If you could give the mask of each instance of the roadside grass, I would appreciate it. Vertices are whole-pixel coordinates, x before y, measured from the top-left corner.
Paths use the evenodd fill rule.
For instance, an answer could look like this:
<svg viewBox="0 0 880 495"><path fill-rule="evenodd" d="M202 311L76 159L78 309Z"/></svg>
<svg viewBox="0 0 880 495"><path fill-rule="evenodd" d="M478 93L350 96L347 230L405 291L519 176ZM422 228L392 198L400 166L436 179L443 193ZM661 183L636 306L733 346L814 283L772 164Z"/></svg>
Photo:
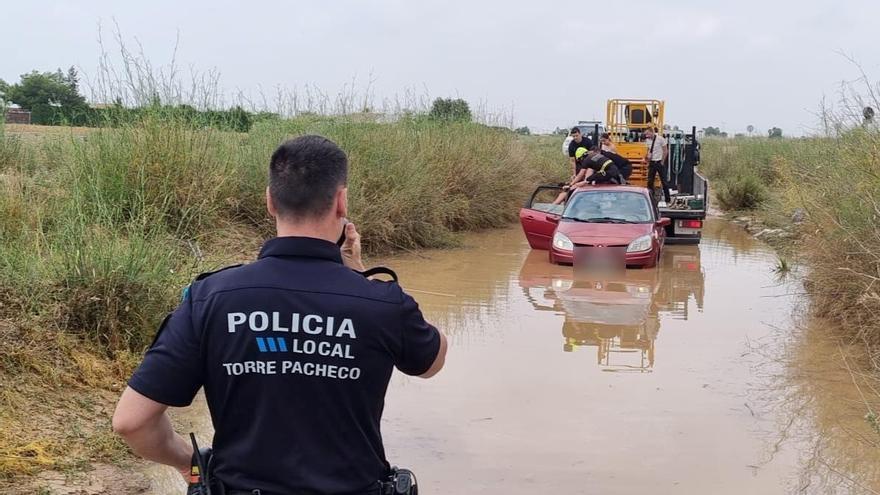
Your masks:
<svg viewBox="0 0 880 495"><path fill-rule="evenodd" d="M879 390L880 362L880 130L875 126L839 126L840 132L831 138L704 140L703 167L719 194L729 194L726 201L719 196L719 202L729 210L746 210L769 223L793 225L792 214L802 216L796 228L797 255L806 269L805 287L810 296L812 310L817 317L833 322L842 330L838 338L845 344L859 343L868 349L869 360L862 366L873 371L870 390ZM754 192L762 188L766 191L766 200L758 202L751 201ZM742 177L763 177L761 184L744 185L752 181ZM731 194L748 189L750 194ZM873 414L870 404L866 403L868 413Z"/></svg>
<svg viewBox="0 0 880 495"><path fill-rule="evenodd" d="M552 143L473 123L442 123L416 117L383 124L340 117L307 117L259 122L249 134L195 128L158 112L129 125L66 133L56 129L48 136L23 140L0 130L0 384L0 486L44 469L78 469L99 459L115 463L128 457L126 448L108 431L112 404L164 315L176 305L182 289L198 273L249 258L262 239L272 236L273 226L266 214L264 195L270 153L285 139L307 133L319 133L338 142L350 157L349 193L352 219L359 225L367 253L456 245L459 232L506 226L513 220L523 199L538 182L558 180L568 168L555 139Z"/></svg>

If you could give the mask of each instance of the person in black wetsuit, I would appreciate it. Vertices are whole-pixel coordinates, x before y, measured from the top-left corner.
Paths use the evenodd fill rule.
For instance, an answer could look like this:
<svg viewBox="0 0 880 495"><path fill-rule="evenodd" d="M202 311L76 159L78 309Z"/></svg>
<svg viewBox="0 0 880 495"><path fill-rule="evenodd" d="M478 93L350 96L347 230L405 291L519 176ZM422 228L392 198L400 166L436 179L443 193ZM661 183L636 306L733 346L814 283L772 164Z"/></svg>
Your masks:
<svg viewBox="0 0 880 495"><path fill-rule="evenodd" d="M624 184L625 180L614 160L598 152L598 148L594 146L589 152L584 148L579 148L576 153L577 163L577 172L568 185L564 186L562 191L552 204L561 204L569 198L574 190L588 184ZM624 158L616 155L628 164ZM631 174L631 165L628 170Z"/></svg>
<svg viewBox="0 0 880 495"><path fill-rule="evenodd" d="M602 155L613 161L619 172L622 179L619 183L624 184L628 180L632 173L632 164L625 157L613 152L605 150L601 152Z"/></svg>
<svg viewBox="0 0 880 495"><path fill-rule="evenodd" d="M597 148L593 148L585 156L586 171L584 183L601 184L611 183L618 184L622 183L621 173L615 162L604 154L599 152ZM572 187L578 186L578 184L574 184Z"/></svg>

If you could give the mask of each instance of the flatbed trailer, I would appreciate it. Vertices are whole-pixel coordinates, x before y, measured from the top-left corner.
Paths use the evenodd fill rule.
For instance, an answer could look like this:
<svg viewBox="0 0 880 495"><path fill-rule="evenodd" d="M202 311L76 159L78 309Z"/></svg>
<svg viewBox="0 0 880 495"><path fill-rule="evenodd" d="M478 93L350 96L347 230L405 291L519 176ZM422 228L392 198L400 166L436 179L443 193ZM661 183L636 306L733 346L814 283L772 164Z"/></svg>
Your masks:
<svg viewBox="0 0 880 495"><path fill-rule="evenodd" d="M671 189L676 191L668 205L658 208L660 215L673 220L666 228L666 242L670 244L696 244L700 242L703 223L708 210L709 182L698 170L700 155L695 126L689 134L678 130L663 130L665 103L661 100L634 100L612 99L607 102L606 129L619 154L629 160L634 167L628 182L643 187L647 186L648 164L645 159L647 143L644 134L647 129L656 127L667 140L669 147L668 159L662 171ZM658 177L655 181L655 187L660 190L660 182Z"/></svg>

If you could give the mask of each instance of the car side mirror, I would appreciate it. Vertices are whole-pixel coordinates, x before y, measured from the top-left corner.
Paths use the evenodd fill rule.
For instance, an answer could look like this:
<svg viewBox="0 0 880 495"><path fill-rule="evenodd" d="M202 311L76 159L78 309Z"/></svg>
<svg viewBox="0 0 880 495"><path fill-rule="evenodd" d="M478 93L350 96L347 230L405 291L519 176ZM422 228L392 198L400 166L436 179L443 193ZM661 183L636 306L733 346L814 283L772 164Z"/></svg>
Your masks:
<svg viewBox="0 0 880 495"><path fill-rule="evenodd" d="M672 222L670 218L666 217L662 217L657 223L659 226L663 226L663 227L671 225Z"/></svg>
<svg viewBox="0 0 880 495"><path fill-rule="evenodd" d="M549 214L547 215L546 216L546 220L551 223L558 224L560 219L558 216Z"/></svg>

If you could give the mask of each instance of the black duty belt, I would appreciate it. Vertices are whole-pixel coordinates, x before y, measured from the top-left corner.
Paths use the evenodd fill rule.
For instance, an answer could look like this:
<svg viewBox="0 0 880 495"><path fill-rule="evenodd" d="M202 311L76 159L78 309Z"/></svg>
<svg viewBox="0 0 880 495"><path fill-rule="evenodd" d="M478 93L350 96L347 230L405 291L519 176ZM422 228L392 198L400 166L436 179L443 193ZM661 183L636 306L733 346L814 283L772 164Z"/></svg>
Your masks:
<svg viewBox="0 0 880 495"><path fill-rule="evenodd" d="M258 489L254 490L241 490L227 489L219 493L223 495L275 495ZM363 492L350 495L382 495L387 492L378 488ZM319 495L318 492L302 492L295 495Z"/></svg>

